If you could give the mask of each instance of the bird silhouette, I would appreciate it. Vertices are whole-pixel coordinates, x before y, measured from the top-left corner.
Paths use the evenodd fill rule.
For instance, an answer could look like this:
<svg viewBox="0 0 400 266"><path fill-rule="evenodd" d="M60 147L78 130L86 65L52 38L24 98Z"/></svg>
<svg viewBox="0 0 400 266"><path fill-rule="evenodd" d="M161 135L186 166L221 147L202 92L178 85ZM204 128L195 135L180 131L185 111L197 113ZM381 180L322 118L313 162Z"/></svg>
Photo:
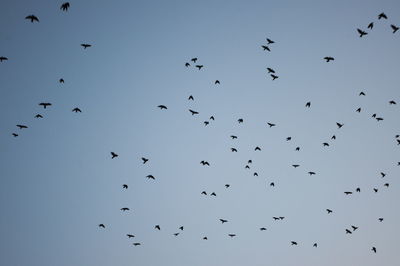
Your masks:
<svg viewBox="0 0 400 266"><path fill-rule="evenodd" d="M199 69L197 70L201 70L202 67L203 69L203 65L196 65L195 67Z"/></svg>
<svg viewBox="0 0 400 266"><path fill-rule="evenodd" d="M267 124L268 124L271 129L273 127L276 126L276 124L268 122Z"/></svg>
<svg viewBox="0 0 400 266"><path fill-rule="evenodd" d="M26 129L29 127L25 125L23 125L17 124L19 125L15 125L20 129Z"/></svg>
<svg viewBox="0 0 400 266"><path fill-rule="evenodd" d="M295 241L291 241L291 245L297 245L299 244Z"/></svg>
<svg viewBox="0 0 400 266"><path fill-rule="evenodd" d="M210 164L206 161L203 160L199 163L202 164L204 167L205 165L210 166Z"/></svg>
<svg viewBox="0 0 400 266"><path fill-rule="evenodd" d="M228 222L228 220L223 219L219 219L221 222L223 224Z"/></svg>
<svg viewBox="0 0 400 266"><path fill-rule="evenodd" d="M265 231L268 230L264 227L261 227L260 230L261 231Z"/></svg>
<svg viewBox="0 0 400 266"><path fill-rule="evenodd" d="M46 102L39 103L39 106L43 106L44 109L48 108L47 107L52 105L52 104L47 102Z"/></svg>
<svg viewBox="0 0 400 266"><path fill-rule="evenodd" d="M275 42L268 38L266 39L268 44L272 44L275 43Z"/></svg>
<svg viewBox="0 0 400 266"><path fill-rule="evenodd" d="M329 214L333 212L331 209L326 209L327 213Z"/></svg>
<svg viewBox="0 0 400 266"><path fill-rule="evenodd" d="M194 63L196 63L198 59L199 58L193 58L190 60Z"/></svg>
<svg viewBox="0 0 400 266"><path fill-rule="evenodd" d="M272 187L276 186L275 185L274 182L271 182L270 185Z"/></svg>
<svg viewBox="0 0 400 266"><path fill-rule="evenodd" d="M305 106L306 107L310 108L311 104L311 102L307 102Z"/></svg>
<svg viewBox="0 0 400 266"><path fill-rule="evenodd" d="M80 45L85 49L89 48L93 45L84 43Z"/></svg>
<svg viewBox="0 0 400 266"><path fill-rule="evenodd" d="M142 244L140 242L136 242L132 244L135 246L140 246Z"/></svg>
<svg viewBox="0 0 400 266"><path fill-rule="evenodd" d="M289 141L293 138L289 137L288 137L287 136L286 141Z"/></svg>
<svg viewBox="0 0 400 266"><path fill-rule="evenodd" d="M275 71L271 68L267 67L268 73L275 73Z"/></svg>
<svg viewBox="0 0 400 266"><path fill-rule="evenodd" d="M155 225L155 227L154 228L158 230L161 230L160 225Z"/></svg>
<svg viewBox="0 0 400 266"><path fill-rule="evenodd" d="M382 178L383 178L387 175L386 174L382 172L380 173Z"/></svg>
<svg viewBox="0 0 400 266"><path fill-rule="evenodd" d="M6 61L9 59L7 57L1 56L0 57L0 62Z"/></svg>
<svg viewBox="0 0 400 266"><path fill-rule="evenodd" d="M341 124L337 122L336 124L340 130L341 126L342 128L344 124Z"/></svg>
<svg viewBox="0 0 400 266"><path fill-rule="evenodd" d="M365 96L366 94L365 93L361 91L359 94L359 96Z"/></svg>
<svg viewBox="0 0 400 266"><path fill-rule="evenodd" d="M384 218L379 218L377 219L381 222L383 222Z"/></svg>
<svg viewBox="0 0 400 266"><path fill-rule="evenodd" d="M229 136L233 139L237 139L237 136L233 135Z"/></svg>
<svg viewBox="0 0 400 266"><path fill-rule="evenodd" d="M336 140L336 136L334 134L331 138L332 140Z"/></svg>
<svg viewBox="0 0 400 266"><path fill-rule="evenodd" d="M73 109L72 108L72 112L79 113L77 112L81 113L82 112L80 108L76 107Z"/></svg>
<svg viewBox="0 0 400 266"><path fill-rule="evenodd" d="M361 35L359 36L360 38L363 37L365 35L369 34L368 33L360 29L357 29L357 32Z"/></svg>
<svg viewBox="0 0 400 266"><path fill-rule="evenodd" d="M241 122L242 124L244 120L241 118L239 119L238 120L239 125Z"/></svg>
<svg viewBox="0 0 400 266"><path fill-rule="evenodd" d="M399 27L395 25L392 24L390 25L393 31L392 33L394 34L395 33L399 30Z"/></svg>
<svg viewBox="0 0 400 266"><path fill-rule="evenodd" d="M324 141L323 146L329 146L329 143L325 142Z"/></svg>
<svg viewBox="0 0 400 266"><path fill-rule="evenodd" d="M144 165L145 164L150 160L144 157L141 158L141 159Z"/></svg>
<svg viewBox="0 0 400 266"><path fill-rule="evenodd" d="M203 237L203 240L208 240L208 238L207 237Z"/></svg>
<svg viewBox="0 0 400 266"><path fill-rule="evenodd" d="M114 152L111 152L112 159L113 159L119 156L119 155Z"/></svg>
<svg viewBox="0 0 400 266"><path fill-rule="evenodd" d="M220 84L220 81L219 80L215 80L214 84L215 83L216 84Z"/></svg>
<svg viewBox="0 0 400 266"><path fill-rule="evenodd" d="M155 177L152 175L147 175L146 178L155 180Z"/></svg>
<svg viewBox="0 0 400 266"><path fill-rule="evenodd" d="M228 188L230 187L230 184L225 184L225 187Z"/></svg>
<svg viewBox="0 0 400 266"><path fill-rule="evenodd" d="M204 125L206 126L210 123L208 121L204 121Z"/></svg>
<svg viewBox="0 0 400 266"><path fill-rule="evenodd" d="M230 236L232 238L236 236L236 234L228 234L228 236Z"/></svg>
<svg viewBox="0 0 400 266"><path fill-rule="evenodd" d="M190 65L190 63L186 62L185 65L185 67L189 67Z"/></svg>
<svg viewBox="0 0 400 266"><path fill-rule="evenodd" d="M98 227L101 228L105 228L105 225L103 224L99 224Z"/></svg>
<svg viewBox="0 0 400 266"><path fill-rule="evenodd" d="M370 22L372 23L369 23L367 28L369 29L373 29L374 23L375 22Z"/></svg>
<svg viewBox="0 0 400 266"><path fill-rule="evenodd" d="M125 235L129 238L134 238L135 236L131 234L127 234Z"/></svg>
<svg viewBox="0 0 400 266"><path fill-rule="evenodd" d="M361 108L359 108L355 111L358 112L360 113L361 112Z"/></svg>
<svg viewBox="0 0 400 266"><path fill-rule="evenodd" d="M215 120L214 116L210 116L210 118L208 119L215 121Z"/></svg>
<svg viewBox="0 0 400 266"><path fill-rule="evenodd" d="M34 117L37 118L42 118L44 117L40 114L38 114Z"/></svg>
<svg viewBox="0 0 400 266"><path fill-rule="evenodd" d="M12 133L12 136L16 137L20 136L16 133Z"/></svg>
<svg viewBox="0 0 400 266"><path fill-rule="evenodd" d="M381 117L377 117L376 120L379 121L383 121L385 119Z"/></svg>
<svg viewBox="0 0 400 266"><path fill-rule="evenodd" d="M206 191L202 191L201 194L203 195L207 195L207 192Z"/></svg>
<svg viewBox="0 0 400 266"><path fill-rule="evenodd" d="M355 231L359 228L357 226L353 226L352 224L351 228L352 226L353 231Z"/></svg>
<svg viewBox="0 0 400 266"><path fill-rule="evenodd" d="M190 100L194 101L194 98L191 94L188 98L188 100Z"/></svg>
<svg viewBox="0 0 400 266"><path fill-rule="evenodd" d="M237 149L235 148L231 148L232 153L233 152L237 152Z"/></svg>
<svg viewBox="0 0 400 266"><path fill-rule="evenodd" d="M69 7L70 7L70 3L68 2L66 2L62 4L60 8L62 11L68 11Z"/></svg>
<svg viewBox="0 0 400 266"><path fill-rule="evenodd" d="M314 242L313 247L317 247L317 243L315 243Z"/></svg>
<svg viewBox="0 0 400 266"><path fill-rule="evenodd" d="M253 176L258 176L258 173L256 172L254 172Z"/></svg>
<svg viewBox="0 0 400 266"><path fill-rule="evenodd" d="M371 250L375 253L377 253L377 251L376 247L372 247L372 249Z"/></svg>
<svg viewBox="0 0 400 266"><path fill-rule="evenodd" d="M166 109L168 109L167 106L163 105L158 105L157 107L161 109L161 110Z"/></svg>
<svg viewBox="0 0 400 266"><path fill-rule="evenodd" d="M257 151L261 151L261 148L257 146L257 148L256 146L254 150Z"/></svg>
<svg viewBox="0 0 400 266"><path fill-rule="evenodd" d="M65 83L64 79L60 78L62 79L59 79L59 83Z"/></svg>
<svg viewBox="0 0 400 266"><path fill-rule="evenodd" d="M273 78L271 79L274 80L280 77L278 76L273 74L269 75Z"/></svg>
<svg viewBox="0 0 400 266"><path fill-rule="evenodd" d="M354 192L347 191L343 193L346 195L350 195Z"/></svg>
<svg viewBox="0 0 400 266"><path fill-rule="evenodd" d="M179 228L182 232L184 230L184 226L180 226Z"/></svg>
<svg viewBox="0 0 400 266"><path fill-rule="evenodd" d="M346 234L352 234L352 231L348 230L350 229L345 229Z"/></svg>
<svg viewBox="0 0 400 266"><path fill-rule="evenodd" d="M123 188L126 189L128 189L128 185L127 184L123 184Z"/></svg>
<svg viewBox="0 0 400 266"><path fill-rule="evenodd" d="M312 171L308 172L308 174L311 175L309 176L316 175L316 173Z"/></svg>
<svg viewBox="0 0 400 266"><path fill-rule="evenodd" d="M373 188L374 192L377 193L378 191L378 189L377 188Z"/></svg>
<svg viewBox="0 0 400 266"><path fill-rule="evenodd" d="M122 208L119 210L126 212L124 211L129 211L130 209L126 207Z"/></svg>
<svg viewBox="0 0 400 266"><path fill-rule="evenodd" d="M362 190L358 187L357 189L356 187L356 192L360 193L361 191Z"/></svg>
<svg viewBox="0 0 400 266"><path fill-rule="evenodd" d="M296 168L300 166L301 165L295 164L291 166L294 166L292 167Z"/></svg>
<svg viewBox="0 0 400 266"><path fill-rule="evenodd" d="M300 147L297 147L296 146L295 151L300 151Z"/></svg>
<svg viewBox="0 0 400 266"><path fill-rule="evenodd" d="M38 16L37 18L35 15L29 15L24 18L31 21L31 23L32 23L36 21L37 22L39 22Z"/></svg>
<svg viewBox="0 0 400 266"><path fill-rule="evenodd" d="M378 17L379 20L383 18L384 19L388 19L388 18L385 13L384 14L383 12L379 14Z"/></svg>
<svg viewBox="0 0 400 266"><path fill-rule="evenodd" d="M262 47L264 51L267 50L267 51L271 51L269 47L265 45L260 46Z"/></svg>
<svg viewBox="0 0 400 266"><path fill-rule="evenodd" d="M193 115L199 114L199 112L189 109L189 112Z"/></svg>
<svg viewBox="0 0 400 266"><path fill-rule="evenodd" d="M209 195L213 196L217 196L215 192L213 192Z"/></svg>
<svg viewBox="0 0 400 266"><path fill-rule="evenodd" d="M324 56L324 60L326 60L326 62L334 61L334 58L329 56L325 57Z"/></svg>
<svg viewBox="0 0 400 266"><path fill-rule="evenodd" d="M390 103L388 104L392 105L396 105L396 102L393 100L392 100L388 102Z"/></svg>
<svg viewBox="0 0 400 266"><path fill-rule="evenodd" d="M385 183L384 185L385 187L389 187L389 183Z"/></svg>

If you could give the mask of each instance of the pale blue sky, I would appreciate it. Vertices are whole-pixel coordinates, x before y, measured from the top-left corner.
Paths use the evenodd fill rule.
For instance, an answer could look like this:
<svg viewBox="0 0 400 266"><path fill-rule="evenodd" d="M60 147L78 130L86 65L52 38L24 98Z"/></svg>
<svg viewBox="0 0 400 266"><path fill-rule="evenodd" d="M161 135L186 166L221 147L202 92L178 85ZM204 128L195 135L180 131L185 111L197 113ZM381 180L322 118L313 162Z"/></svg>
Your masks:
<svg viewBox="0 0 400 266"><path fill-rule="evenodd" d="M72 1L69 12L62 12L59 7L63 1L25 1L1 0L0 5L0 56L9 57L0 67L0 265L21 266L118 265L171 266L264 265L291 266L376 265L395 266L399 264L398 245L400 216L396 205L399 201L399 148L394 137L400 133L398 105L388 105L389 100L400 102L398 66L400 32L393 34L389 24L400 25L400 3L396 1L127 1ZM183 65L194 56L205 67L200 71ZM372 20L376 24L367 36L359 39L356 28L366 29ZM267 37L275 41L269 53L261 49ZM265 67L276 69L279 78L272 82ZM31 14L38 16L41 23L31 23L23 18ZM343 191L353 191L360 186L362 193L345 196ZM344 234L352 224L360 228L351 235ZM50 102L54 105L45 110L37 105L41 102ZM217 198L199 195L203 191L216 192ZM378 21L377 14L384 11L390 19ZM380 123L370 117L374 112L385 119ZM216 118L206 128L202 123L212 115ZM178 237L172 236L182 224L185 229ZM83 109L81 115L70 112L75 106ZM16 123L29 125L27 130L16 129ZM244 168L248 159L254 160L249 171ZM272 216L285 216L284 221L274 222ZM325 63L324 56L333 56L336 61ZM83 50L80 43L91 43L93 47ZM189 108L200 112L199 116L190 116ZM139 159L143 156L151 159L145 166ZM200 160L210 161L210 167L200 166ZM110 151L118 153L119 157L111 161ZM122 214L121 207L129 207L132 211ZM148 174L155 175L156 181L145 179ZM168 110L158 110L160 104L168 105ZM38 112L45 117L40 120L33 118ZM267 122L277 123L277 127L269 128ZM104 223L107 229L98 229L98 223ZM132 242L141 242L143 246L133 247ZM341 129L337 129L336 122L345 123ZM377 255L371 251L372 245L378 248ZM317 175L309 177L307 171L315 171ZM124 182L130 186L128 190L121 189ZM360 91L366 92L365 98L357 96ZM238 148L238 153L231 153L230 147ZM222 226L219 218L230 220ZM194 102L186 100L189 95L194 95ZM156 224L161 225L161 231L153 230ZM238 135L238 140L231 140L229 135ZM297 241L299 246L291 246L289 241ZM384 172L388 175L382 180L379 172ZM335 211L327 216L326 207ZM331 147L323 147L322 142L329 142ZM126 238L127 233L135 235L134 239ZM311 100L310 110L303 106ZM14 132L20 133L16 139L10 135ZM243 124L236 123L239 118L245 119ZM238 234L231 240L228 233ZM263 151L254 152L256 145ZM295 170L291 164L301 164ZM65 84L57 83L63 77Z"/></svg>

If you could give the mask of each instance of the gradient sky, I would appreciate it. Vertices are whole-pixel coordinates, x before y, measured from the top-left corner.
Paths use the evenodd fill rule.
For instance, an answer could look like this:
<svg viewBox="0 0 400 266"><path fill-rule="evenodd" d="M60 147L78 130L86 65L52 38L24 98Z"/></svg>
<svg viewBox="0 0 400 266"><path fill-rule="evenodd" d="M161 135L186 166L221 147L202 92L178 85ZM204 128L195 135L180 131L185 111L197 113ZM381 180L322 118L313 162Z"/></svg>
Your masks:
<svg viewBox="0 0 400 266"><path fill-rule="evenodd" d="M400 105L399 44L400 32L393 34L389 24L400 25L400 1L110 1L96 0L72 1L69 12L59 10L62 1L29 1L1 0L0 5L0 56L9 57L0 66L0 265L16 266L125 265L208 266L227 265L278 266L399 265L399 165L400 157L395 135L400 133L399 106L387 103L395 99ZM192 57L198 57L203 70L183 67ZM372 20L376 26L364 37L359 39L356 28L366 29ZM261 50L267 37L275 41L270 52ZM276 69L279 79L272 81L265 67ZM38 16L41 23L31 23L23 18L31 14ZM360 228L351 235L344 234L352 224ZM37 105L41 102L50 102L54 105L45 110ZM390 19L378 21L377 14L384 11ZM357 186L362 191L346 197L343 191L354 191ZM385 119L380 123L370 117L374 112ZM203 190L217 193L217 197L200 195ZM185 229L178 237L172 236L182 224ZM206 128L203 123L212 115L216 118ZM70 112L75 106L83 109L81 115ZM254 160L249 171L244 168L248 159ZM336 61L325 63L324 56L333 56ZM27 124L29 129L19 130L15 124ZM80 43L91 43L93 47L83 50ZM190 116L189 108L199 111L199 116ZM151 160L144 166L140 160L143 155ZM273 221L272 216L285 216L284 221ZM200 166L201 159L210 162L210 167ZM118 153L120 157L111 160L110 151ZM155 175L156 181L145 179L147 174ZM40 120L33 118L38 112L45 117ZM132 211L121 213L121 207L129 207ZM158 110L160 104L168 106L168 110ZM267 122L277 123L277 127L269 128ZM336 122L345 123L341 129L337 129ZM135 234L135 239L128 239L125 234ZM333 209L333 214L327 215L325 208ZM106 229L97 228L99 223L105 223ZM220 217L230 221L222 226ZM189 95L194 95L194 102L186 100ZM308 176L307 171L317 172L316 176ZM161 231L153 230L156 224L161 225ZM229 135L238 135L238 140L231 140ZM231 147L238 148L237 154L230 152ZM297 241L299 246L291 246L289 241ZM232 239L227 236L230 232L238 235ZM373 245L379 251L375 254L370 250ZM365 91L366 97L357 96L360 91ZM132 242L141 242L142 246L134 247ZM330 147L323 147L322 142L330 142ZM10 135L14 132L20 133L16 139ZM311 109L303 106L311 100ZM239 118L245 119L243 124L236 123ZM256 145L263 151L254 152ZM291 164L301 164L295 170ZM382 180L380 172L388 174ZM66 84L57 83L62 77ZM121 189L126 182L128 190Z"/></svg>

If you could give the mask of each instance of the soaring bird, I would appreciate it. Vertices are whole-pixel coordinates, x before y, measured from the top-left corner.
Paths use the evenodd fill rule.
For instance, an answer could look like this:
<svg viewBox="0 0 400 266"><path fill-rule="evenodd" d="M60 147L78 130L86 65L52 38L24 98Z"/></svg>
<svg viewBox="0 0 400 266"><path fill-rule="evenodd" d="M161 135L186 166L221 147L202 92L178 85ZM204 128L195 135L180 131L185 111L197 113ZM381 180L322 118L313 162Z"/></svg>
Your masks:
<svg viewBox="0 0 400 266"><path fill-rule="evenodd" d="M381 12L378 16L378 19L383 19L381 18L386 19L387 19L387 18L386 14L382 12L382 14Z"/></svg>
<svg viewBox="0 0 400 266"><path fill-rule="evenodd" d="M140 246L142 244L138 242L136 242L132 244L135 246Z"/></svg>
<svg viewBox="0 0 400 266"><path fill-rule="evenodd" d="M296 146L295 151L300 151L300 147L297 147Z"/></svg>
<svg viewBox="0 0 400 266"><path fill-rule="evenodd" d="M329 143L325 142L324 141L323 146L329 146Z"/></svg>
<svg viewBox="0 0 400 266"><path fill-rule="evenodd" d="M236 236L236 234L228 234L228 236L230 236L232 238Z"/></svg>
<svg viewBox="0 0 400 266"><path fill-rule="evenodd" d="M336 125L339 127L337 128L341 128L344 124L342 124L337 122Z"/></svg>
<svg viewBox="0 0 400 266"><path fill-rule="evenodd" d="M359 94L359 96L365 96L366 95L362 90Z"/></svg>
<svg viewBox="0 0 400 266"><path fill-rule="evenodd" d="M131 234L127 234L125 235L129 238L131 238L135 237L135 236Z"/></svg>
<svg viewBox="0 0 400 266"><path fill-rule="evenodd" d="M272 217L275 221L277 220L281 220L280 219L279 217Z"/></svg>
<svg viewBox="0 0 400 266"><path fill-rule="evenodd" d="M62 4L60 8L60 9L64 11L68 11L69 7L70 7L70 3L68 2L66 2Z"/></svg>
<svg viewBox="0 0 400 266"><path fill-rule="evenodd" d="M389 187L389 183L385 183L384 185L385 187Z"/></svg>
<svg viewBox="0 0 400 266"><path fill-rule="evenodd" d="M12 136L16 137L20 136L16 133L12 133Z"/></svg>
<svg viewBox="0 0 400 266"><path fill-rule="evenodd" d="M25 19L30 20L32 24L34 21L39 22L38 16L37 18L35 15L29 15L25 17Z"/></svg>
<svg viewBox="0 0 400 266"><path fill-rule="evenodd" d="M387 175L386 174L382 172L380 173L382 178L383 178Z"/></svg>
<svg viewBox="0 0 400 266"><path fill-rule="evenodd" d="M326 57L323 58L327 61L326 62L334 61L333 60L335 59L333 57L328 56Z"/></svg>
<svg viewBox="0 0 400 266"><path fill-rule="evenodd" d="M202 191L201 194L203 195L207 195L207 192L206 191Z"/></svg>
<svg viewBox="0 0 400 266"><path fill-rule="evenodd" d="M377 188L373 188L374 192L377 193L378 191L378 189Z"/></svg>
<svg viewBox="0 0 400 266"><path fill-rule="evenodd" d="M300 166L301 165L295 164L291 166L294 166L292 167L296 168Z"/></svg>
<svg viewBox="0 0 400 266"><path fill-rule="evenodd" d="M128 189L128 185L127 184L123 184L123 188L126 189Z"/></svg>
<svg viewBox="0 0 400 266"><path fill-rule="evenodd" d="M42 118L44 117L40 114L38 114L34 117L37 118Z"/></svg>
<svg viewBox="0 0 400 266"><path fill-rule="evenodd" d="M368 24L368 29L373 29L374 23L375 22L372 22Z"/></svg>
<svg viewBox="0 0 400 266"><path fill-rule="evenodd" d="M225 184L225 187L228 188L230 187L230 184Z"/></svg>
<svg viewBox="0 0 400 266"><path fill-rule="evenodd" d="M235 148L231 148L232 153L233 152L237 152L237 149Z"/></svg>
<svg viewBox="0 0 400 266"><path fill-rule="evenodd" d="M229 221L224 219L219 219L221 222L223 224Z"/></svg>
<svg viewBox="0 0 400 266"><path fill-rule="evenodd" d="M237 136L233 135L229 136L233 139L237 139Z"/></svg>
<svg viewBox="0 0 400 266"><path fill-rule="evenodd" d="M272 44L275 43L275 42L268 38L266 39L268 44Z"/></svg>
<svg viewBox="0 0 400 266"><path fill-rule="evenodd" d="M383 222L384 218L379 218L377 219L381 222Z"/></svg>
<svg viewBox="0 0 400 266"><path fill-rule="evenodd" d="M268 73L275 73L275 71L271 68L267 67Z"/></svg>
<svg viewBox="0 0 400 266"><path fill-rule="evenodd" d="M289 141L293 138L289 137L288 137L287 136L286 141Z"/></svg>
<svg viewBox="0 0 400 266"><path fill-rule="evenodd" d="M160 225L155 225L155 227L154 228L158 230L161 230Z"/></svg>
<svg viewBox="0 0 400 266"><path fill-rule="evenodd" d="M271 79L274 80L280 77L278 76L273 74L269 75L273 78Z"/></svg>
<svg viewBox="0 0 400 266"><path fill-rule="evenodd" d="M130 209L126 207L122 208L119 210L126 212L124 211L129 211Z"/></svg>
<svg viewBox="0 0 400 266"><path fill-rule="evenodd" d="M346 234L352 234L352 231L348 230L350 229L345 229Z"/></svg>
<svg viewBox="0 0 400 266"><path fill-rule="evenodd" d="M191 61L195 63L197 63L195 62L199 59L197 58L192 58Z"/></svg>
<svg viewBox="0 0 400 266"><path fill-rule="evenodd" d="M390 101L389 102L390 105L395 105L397 103L393 100L392 100Z"/></svg>
<svg viewBox="0 0 400 266"><path fill-rule="evenodd" d="M276 186L275 185L274 182L271 182L270 185L272 187Z"/></svg>
<svg viewBox="0 0 400 266"><path fill-rule="evenodd" d="M371 250L375 253L377 253L377 251L376 247L372 247L372 249Z"/></svg>
<svg viewBox="0 0 400 266"><path fill-rule="evenodd" d="M191 94L188 98L188 100L190 100L194 101L194 98Z"/></svg>
<svg viewBox="0 0 400 266"><path fill-rule="evenodd" d="M59 81L59 83L64 83L65 82L63 78L60 78Z"/></svg>
<svg viewBox="0 0 400 266"><path fill-rule="evenodd" d="M179 234L179 232L173 234L174 236L178 236Z"/></svg>
<svg viewBox="0 0 400 266"><path fill-rule="evenodd" d="M316 175L316 173L312 171L308 172L308 174L311 175L309 176Z"/></svg>
<svg viewBox="0 0 400 266"><path fill-rule="evenodd" d="M207 237L203 237L203 240L208 240L208 238Z"/></svg>
<svg viewBox="0 0 400 266"><path fill-rule="evenodd" d="M326 209L327 213L329 214L333 212L331 209Z"/></svg>
<svg viewBox="0 0 400 266"><path fill-rule="evenodd" d="M163 105L158 105L157 107L161 109L161 110L166 109L168 109L167 106Z"/></svg>
<svg viewBox="0 0 400 266"><path fill-rule="evenodd" d="M47 107L52 105L52 104L47 102L46 102L39 103L39 106L43 106L44 109L48 108Z"/></svg>
<svg viewBox="0 0 400 266"><path fill-rule="evenodd" d="M311 104L311 102L307 102L305 106L306 107L310 108Z"/></svg>
<svg viewBox="0 0 400 266"><path fill-rule="evenodd" d="M359 108L355 111L358 112L360 113L361 112L361 108Z"/></svg>
<svg viewBox="0 0 400 266"><path fill-rule="evenodd" d="M260 46L262 47L264 51L267 50L267 51L271 51L269 47L265 45Z"/></svg>
<svg viewBox="0 0 400 266"><path fill-rule="evenodd" d="M147 175L146 178L155 180L155 177L152 175Z"/></svg>
<svg viewBox="0 0 400 266"><path fill-rule="evenodd" d="M213 192L209 195L213 196L217 196L215 192Z"/></svg>
<svg viewBox="0 0 400 266"><path fill-rule="evenodd" d="M103 224L99 224L98 227L101 228L105 228L105 225Z"/></svg>
<svg viewBox="0 0 400 266"><path fill-rule="evenodd" d="M0 62L6 61L9 59L7 57L1 56L0 57Z"/></svg>
<svg viewBox="0 0 400 266"><path fill-rule="evenodd" d="M334 134L331 138L332 140L336 140L336 136Z"/></svg>
<svg viewBox="0 0 400 266"><path fill-rule="evenodd" d="M114 152L111 152L112 159L113 159L119 156L119 155Z"/></svg>
<svg viewBox="0 0 400 266"><path fill-rule="evenodd" d="M270 128L276 126L276 124L268 122L267 124L268 124Z"/></svg>
<svg viewBox="0 0 400 266"><path fill-rule="evenodd" d="M399 27L392 24L390 25L393 31L393 34L399 30Z"/></svg>
<svg viewBox="0 0 400 266"><path fill-rule="evenodd" d="M189 111L192 115L199 114L199 112L189 109Z"/></svg>
<svg viewBox="0 0 400 266"><path fill-rule="evenodd" d="M150 160L144 157L141 158L141 160L143 161L143 165L144 164L148 161Z"/></svg>
<svg viewBox="0 0 400 266"><path fill-rule="evenodd" d="M353 231L355 231L359 228L357 226L353 226L352 224L351 228L352 226Z"/></svg>
<svg viewBox="0 0 400 266"><path fill-rule="evenodd" d="M377 117L376 120L379 121L383 121L385 119L381 117Z"/></svg>
<svg viewBox="0 0 400 266"><path fill-rule="evenodd" d="M260 230L261 231L265 231L268 230L264 227L261 227Z"/></svg>
<svg viewBox="0 0 400 266"><path fill-rule="evenodd" d="M357 29L357 31L360 35L360 38L363 37L363 36L368 34L368 33L360 29Z"/></svg>
<svg viewBox="0 0 400 266"><path fill-rule="evenodd" d="M239 125L241 122L242 124L244 120L241 118L239 119L238 120Z"/></svg>
<svg viewBox="0 0 400 266"><path fill-rule="evenodd" d="M184 230L184 226L179 227L180 230L183 231Z"/></svg>
<svg viewBox="0 0 400 266"><path fill-rule="evenodd" d="M344 194L346 195L350 195L354 192L346 191L345 191Z"/></svg>
<svg viewBox="0 0 400 266"><path fill-rule="evenodd" d="M204 121L204 124L206 127L209 123L209 121Z"/></svg>
<svg viewBox="0 0 400 266"><path fill-rule="evenodd" d="M86 49L92 46L91 44L87 44L84 43L80 45L85 49Z"/></svg>
<svg viewBox="0 0 400 266"><path fill-rule="evenodd" d="M315 243L314 242L313 247L317 247L317 243Z"/></svg>
<svg viewBox="0 0 400 266"><path fill-rule="evenodd" d="M291 245L297 245L299 244L295 241L291 241Z"/></svg>
<svg viewBox="0 0 400 266"><path fill-rule="evenodd" d="M220 84L220 81L219 80L215 80L215 84Z"/></svg>
<svg viewBox="0 0 400 266"><path fill-rule="evenodd" d="M255 151L261 151L261 148L257 146L256 148L255 146Z"/></svg>
<svg viewBox="0 0 400 266"><path fill-rule="evenodd" d="M256 172L254 172L253 176L258 176L258 173Z"/></svg>
<svg viewBox="0 0 400 266"><path fill-rule="evenodd" d="M25 125L23 125L17 124L19 125L15 125L20 129L25 129L29 127Z"/></svg>
<svg viewBox="0 0 400 266"><path fill-rule="evenodd" d="M82 112L80 108L76 107L73 109L72 108L72 112L79 113L77 112L81 113Z"/></svg>
<svg viewBox="0 0 400 266"><path fill-rule="evenodd" d="M356 189L356 192L360 193L361 191L361 190L358 186Z"/></svg>
<svg viewBox="0 0 400 266"><path fill-rule="evenodd" d="M202 164L204 167L205 165L210 166L209 162L203 160L199 163Z"/></svg>
<svg viewBox="0 0 400 266"><path fill-rule="evenodd" d="M197 70L201 70L202 67L203 69L203 65L196 65L195 67L199 69Z"/></svg>
<svg viewBox="0 0 400 266"><path fill-rule="evenodd" d="M185 65L185 67L189 67L190 65L190 63L186 62Z"/></svg>

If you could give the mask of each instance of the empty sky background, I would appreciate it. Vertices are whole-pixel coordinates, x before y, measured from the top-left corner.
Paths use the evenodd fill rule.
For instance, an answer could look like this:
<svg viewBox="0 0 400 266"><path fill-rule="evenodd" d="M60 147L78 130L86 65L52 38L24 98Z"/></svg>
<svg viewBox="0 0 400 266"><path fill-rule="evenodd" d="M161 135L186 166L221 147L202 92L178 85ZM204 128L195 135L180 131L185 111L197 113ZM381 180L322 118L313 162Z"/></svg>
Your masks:
<svg viewBox="0 0 400 266"><path fill-rule="evenodd" d="M387 104L391 99L400 103L399 49L400 32L393 34L389 24L400 25L400 1L72 1L69 12L59 10L62 1L25 1L1 0L0 5L0 56L9 57L0 66L0 265L17 266L120 265L168 266L265 265L289 266L346 265L399 265L399 166L400 157L395 135L400 133L399 106ZM359 38L356 28L365 29L372 20L376 24L366 37ZM183 65L196 56L203 70ZM261 50L267 37L275 41L270 52ZM279 79L272 81L265 67L275 68ZM31 23L23 18L31 14L38 16L41 23ZM360 227L351 236L344 233L352 224ZM356 186L361 188L361 192L346 197L343 191L355 191ZM54 105L45 110L37 105L41 102L50 102ZM378 21L377 14L385 12L389 19ZM217 197L200 195L203 190L216 193ZM212 115L216 118L206 128L203 123ZM378 122L370 116L375 112L385 120ZM83 109L81 115L70 112L75 106ZM178 237L172 236L183 224L184 230ZM324 56L333 56L336 61L325 63ZM15 124L27 124L29 129L19 130ZM80 43L91 43L93 47L83 50ZM199 116L190 116L189 108L200 112ZM139 159L143 156L151 159L145 166ZM284 221L273 221L272 216L285 216ZM253 160L250 171L244 168L249 159ZM110 151L118 153L120 157L111 160ZM209 161L210 167L199 165L200 160ZM148 174L155 175L156 181L145 179ZM33 118L38 112L45 117L40 120ZM132 211L121 213L121 207L129 207ZM160 104L168 106L168 110L158 110ZM269 128L267 122L277 123L277 127ZM336 122L345 123L341 129L337 129ZM230 221L222 226L220 217ZM316 176L308 176L307 171L317 172ZM161 231L153 230L156 224L161 225ZM142 242L141 246L133 247L132 242ZM190 94L194 96L194 102L186 100ZM229 135L238 135L238 140L231 140ZM230 152L231 147L238 148L237 154ZM297 241L299 246L291 246L289 241ZM59 77L65 79L65 84L58 84ZM357 96L360 91L365 91L366 97ZM105 223L106 229L97 228L100 223ZM136 238L128 239L125 234L133 234ZM328 216L326 207L335 211ZM375 255L371 250L372 245L378 249ZM311 109L303 106L311 100ZM323 147L322 142L329 142L330 147ZM263 151L254 152L256 145ZM301 164L295 170L291 164ZM382 180L380 172L388 174ZM126 182L128 190L121 189Z"/></svg>

